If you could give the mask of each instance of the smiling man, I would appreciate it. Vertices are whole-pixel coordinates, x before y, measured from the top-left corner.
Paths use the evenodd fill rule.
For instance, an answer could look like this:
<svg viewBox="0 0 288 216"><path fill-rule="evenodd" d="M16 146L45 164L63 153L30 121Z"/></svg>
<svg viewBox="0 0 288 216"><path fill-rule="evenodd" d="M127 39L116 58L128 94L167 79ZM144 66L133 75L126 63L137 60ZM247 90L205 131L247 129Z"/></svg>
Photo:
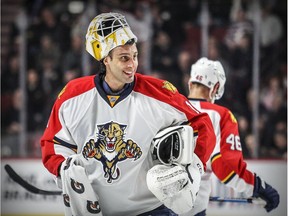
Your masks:
<svg viewBox="0 0 288 216"><path fill-rule="evenodd" d="M215 144L215 136L212 128L212 124L207 114L201 113L193 107L183 95L179 94L176 88L169 82L140 74L136 72L138 64L137 38L132 32L124 16L117 13L104 13L95 17L90 23L86 36L86 50L101 64L101 71L95 75L83 77L70 81L60 93L54 105L45 131L41 139L42 155L43 164L55 177L58 186L62 188L65 208L65 215L106 215L110 216L161 215L177 215L170 208L164 205L148 188L146 180L147 172L155 165L151 154L151 142L158 132L168 127L180 125L189 125L197 136L194 153L204 167L211 154ZM180 190L185 189L188 175L185 169L179 166L176 170L180 170L186 180Z"/></svg>

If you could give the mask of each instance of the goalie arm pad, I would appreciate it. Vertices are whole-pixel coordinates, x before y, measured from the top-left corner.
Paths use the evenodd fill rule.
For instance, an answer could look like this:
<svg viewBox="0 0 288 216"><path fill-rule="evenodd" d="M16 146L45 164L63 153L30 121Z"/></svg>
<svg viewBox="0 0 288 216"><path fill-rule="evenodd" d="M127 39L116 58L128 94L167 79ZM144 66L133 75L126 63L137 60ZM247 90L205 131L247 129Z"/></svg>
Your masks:
<svg viewBox="0 0 288 216"><path fill-rule="evenodd" d="M156 165L149 170L147 174L147 185L150 191L167 207L174 211L175 213L180 214L186 213L192 209L194 205L198 191L199 191L201 178L204 169L201 161L195 153L193 156L193 163L185 166L179 164L169 165L169 166L161 164Z"/></svg>
<svg viewBox="0 0 288 216"><path fill-rule="evenodd" d="M185 125L179 126L172 126L164 129L157 133L155 137L152 141L151 147L151 151L154 158L159 160L162 164L166 165L170 165L174 163L178 163L183 165L192 163L193 158L193 154L195 147L195 141L193 129L191 126Z"/></svg>
<svg viewBox="0 0 288 216"><path fill-rule="evenodd" d="M70 208L65 208L65 215L80 215L91 216L97 214L97 216L102 216L102 211L99 203L99 199L98 195L94 190L91 184L91 181L87 173L90 173L92 166L95 170L95 164L94 160L85 160L82 154L75 154L68 157L62 164L60 168L60 175L58 178L58 185L61 184L62 191L63 195L64 205Z"/></svg>

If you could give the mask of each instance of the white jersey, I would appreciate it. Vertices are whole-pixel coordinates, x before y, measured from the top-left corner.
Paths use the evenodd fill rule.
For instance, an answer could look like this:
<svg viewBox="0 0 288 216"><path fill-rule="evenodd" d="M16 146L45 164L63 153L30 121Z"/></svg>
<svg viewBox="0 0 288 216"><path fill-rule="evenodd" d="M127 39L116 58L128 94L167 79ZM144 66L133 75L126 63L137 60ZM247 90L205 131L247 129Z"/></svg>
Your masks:
<svg viewBox="0 0 288 216"><path fill-rule="evenodd" d="M41 140L42 154L42 159L45 166L54 176L59 176L59 165L69 156L75 154L81 154L88 149L93 141L97 149L97 153L91 154L88 159L95 161L95 167L86 170L89 179L94 190L98 195L102 214L106 216L134 216L154 209L163 204L149 191L146 182L146 173L153 165L152 157L150 151L150 143L159 130L173 125L190 124L198 133L198 137L195 152L205 165L214 147L211 143L215 142L212 125L207 114L198 112L183 95L179 94L173 85L169 82L142 75L136 73L135 80L120 96L114 95L107 95L103 89L99 76L89 76L70 81L60 93L53 107L47 127Z"/></svg>

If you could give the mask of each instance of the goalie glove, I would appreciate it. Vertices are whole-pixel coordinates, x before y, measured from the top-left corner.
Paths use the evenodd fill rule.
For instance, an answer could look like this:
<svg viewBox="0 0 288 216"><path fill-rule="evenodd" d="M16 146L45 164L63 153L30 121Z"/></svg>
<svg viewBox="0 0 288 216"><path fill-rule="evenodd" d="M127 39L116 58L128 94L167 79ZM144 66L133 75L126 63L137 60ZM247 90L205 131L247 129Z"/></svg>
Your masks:
<svg viewBox="0 0 288 216"><path fill-rule="evenodd" d="M263 207L265 208L267 212L269 212L274 209L279 205L279 200L280 198L278 192L273 187L268 184L258 176L255 173L255 180L253 193L253 197L259 198L257 197L259 197L264 200L265 200L267 204Z"/></svg>
<svg viewBox="0 0 288 216"><path fill-rule="evenodd" d="M193 154L195 147L195 143L193 131L193 127L186 125L182 125L180 126L175 126L169 127L161 131L156 135L151 144L151 149L152 155L155 160L158 159L162 164L167 165L171 165L174 163L176 163L184 165L192 163Z"/></svg>
<svg viewBox="0 0 288 216"><path fill-rule="evenodd" d="M203 173L203 165L199 158L194 154L194 163L184 166L177 164L170 166L160 164L156 165L149 170L146 177L147 185L149 189L164 205L172 210L177 214L181 214L185 213L189 211L193 208L196 198L197 193L200 187L201 176Z"/></svg>

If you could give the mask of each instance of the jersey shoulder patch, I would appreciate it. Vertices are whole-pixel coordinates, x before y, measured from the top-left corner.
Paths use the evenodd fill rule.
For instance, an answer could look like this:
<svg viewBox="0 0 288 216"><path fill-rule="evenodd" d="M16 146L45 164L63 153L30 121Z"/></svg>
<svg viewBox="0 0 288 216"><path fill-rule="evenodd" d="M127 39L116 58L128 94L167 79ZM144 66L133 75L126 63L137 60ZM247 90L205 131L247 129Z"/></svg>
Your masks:
<svg viewBox="0 0 288 216"><path fill-rule="evenodd" d="M151 76L140 74L136 74L136 79L137 85L135 85L134 91L135 91L148 95L153 95L158 94L173 95L177 93L178 91L176 87L170 82L166 80L159 79Z"/></svg>
<svg viewBox="0 0 288 216"><path fill-rule="evenodd" d="M177 91L177 89L173 84L168 81L163 81L163 85L162 88L167 89L167 90L172 92L174 95Z"/></svg>
<svg viewBox="0 0 288 216"><path fill-rule="evenodd" d="M235 123L237 123L237 120L231 111L230 110L228 111L232 122Z"/></svg>

